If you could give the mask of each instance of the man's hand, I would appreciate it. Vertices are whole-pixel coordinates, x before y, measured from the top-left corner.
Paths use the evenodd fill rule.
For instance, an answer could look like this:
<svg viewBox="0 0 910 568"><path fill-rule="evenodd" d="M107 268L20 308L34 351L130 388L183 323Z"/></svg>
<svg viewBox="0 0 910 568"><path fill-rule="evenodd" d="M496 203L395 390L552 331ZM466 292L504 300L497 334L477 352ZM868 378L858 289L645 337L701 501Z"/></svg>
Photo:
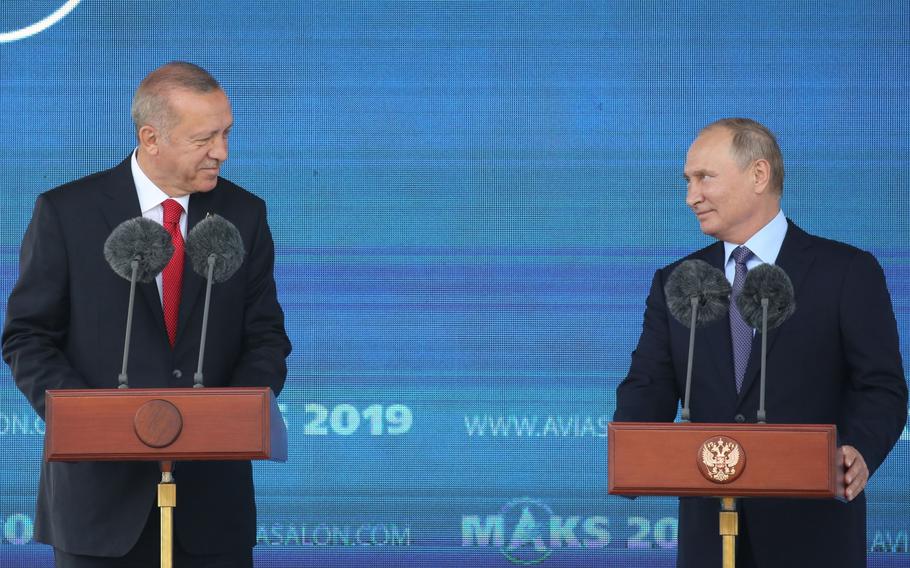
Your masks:
<svg viewBox="0 0 910 568"><path fill-rule="evenodd" d="M847 501L851 501L864 490L869 478L869 471L865 461L861 454L855 447L848 445L840 446L840 451L844 459L845 473L844 479L845 485L845 496Z"/></svg>

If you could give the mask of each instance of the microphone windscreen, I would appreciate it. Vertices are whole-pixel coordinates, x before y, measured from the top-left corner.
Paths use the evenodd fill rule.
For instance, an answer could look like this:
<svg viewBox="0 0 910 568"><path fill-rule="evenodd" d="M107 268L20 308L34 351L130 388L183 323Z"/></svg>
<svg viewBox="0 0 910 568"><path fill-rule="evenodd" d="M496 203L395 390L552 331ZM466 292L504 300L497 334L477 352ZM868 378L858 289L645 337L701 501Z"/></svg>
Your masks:
<svg viewBox="0 0 910 568"><path fill-rule="evenodd" d="M214 214L208 216L197 224L188 234L186 242L186 252L189 257L193 270L203 278L207 277L209 256L214 255L215 261L213 275L213 282L223 282L230 278L243 263L245 251L241 235L234 224L222 217Z"/></svg>
<svg viewBox="0 0 910 568"><path fill-rule="evenodd" d="M791 281L783 269L775 265L767 264L762 264L748 271L743 285L743 289L737 299L737 305L744 321L753 328L761 330L762 324L762 311L761 300L766 297L769 301L768 314L768 329L772 329L780 325L793 314L796 308L793 287Z"/></svg>
<svg viewBox="0 0 910 568"><path fill-rule="evenodd" d="M104 256L114 272L130 281L132 273L131 261L138 259L137 282L151 282L164 268L172 257L174 250L170 235L159 223L143 217L137 217L123 222L114 229L105 242L104 247Z"/></svg>
<svg viewBox="0 0 910 568"><path fill-rule="evenodd" d="M673 272L668 279L664 289L668 308L675 319L688 328L691 322L692 309L691 298L698 297L698 310L696 318L696 327L710 323L722 317L728 313L731 286L722 272L704 261L695 259L682 262Z"/></svg>

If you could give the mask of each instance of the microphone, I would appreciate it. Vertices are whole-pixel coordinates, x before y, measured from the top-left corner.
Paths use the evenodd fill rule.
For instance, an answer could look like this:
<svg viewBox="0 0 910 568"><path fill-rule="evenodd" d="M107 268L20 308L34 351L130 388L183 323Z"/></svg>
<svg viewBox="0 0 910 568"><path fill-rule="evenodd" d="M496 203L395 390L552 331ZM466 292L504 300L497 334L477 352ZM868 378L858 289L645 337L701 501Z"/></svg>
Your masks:
<svg viewBox="0 0 910 568"><path fill-rule="evenodd" d="M768 330L778 327L792 315L796 308L792 283L784 270L775 265L762 264L749 271L743 284L743 289L737 299L737 306L744 320L750 327L760 330L762 337L762 345L760 373L760 398L757 421L762 424L766 422L765 401L767 338Z"/></svg>
<svg viewBox="0 0 910 568"><path fill-rule="evenodd" d="M670 313L679 322L690 329L686 382L683 406L680 418L687 423L690 418L689 404L695 337L695 329L719 319L728 313L731 287L725 276L720 270L701 260L688 260L681 263L668 278L664 291Z"/></svg>
<svg viewBox="0 0 910 568"><path fill-rule="evenodd" d="M118 388L128 388L127 366L129 351L136 282L151 282L166 266L173 254L174 250L170 234L159 224L143 217L137 217L123 222L114 229L105 242L103 251L105 259L116 274L130 281L130 290L121 373L118 376Z"/></svg>
<svg viewBox="0 0 910 568"><path fill-rule="evenodd" d="M187 235L185 250L190 260L191 267L196 273L205 278L207 282L197 369L194 375L194 388L204 387L202 369L206 340L211 290L213 282L223 282L231 278L243 263L245 251L241 236L236 226L222 217L215 214L207 214L206 218L199 222Z"/></svg>

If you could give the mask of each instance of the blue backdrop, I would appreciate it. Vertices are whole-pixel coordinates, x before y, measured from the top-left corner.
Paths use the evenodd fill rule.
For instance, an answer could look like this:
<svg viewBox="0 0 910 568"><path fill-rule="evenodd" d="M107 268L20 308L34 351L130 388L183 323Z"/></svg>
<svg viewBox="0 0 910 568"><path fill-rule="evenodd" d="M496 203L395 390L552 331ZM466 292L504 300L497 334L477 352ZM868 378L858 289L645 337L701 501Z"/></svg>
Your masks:
<svg viewBox="0 0 910 568"><path fill-rule="evenodd" d="M119 162L135 146L128 104L141 77L167 60L186 59L206 67L223 83L233 103L235 126L224 175L266 199L277 246L277 281L294 347L283 405L291 438L288 464L256 464L259 517L258 566L609 566L673 566L676 546L676 507L674 499L622 499L606 495L606 425L641 327L645 297L653 270L709 242L685 206L681 171L686 149L700 126L723 116L753 116L777 133L787 165L784 211L805 229L873 251L884 267L897 315L906 370L910 355L910 106L910 5L904 2L408 2L165 1L43 0L3 3L0 19L0 293L3 304L16 278L18 247L37 193ZM50 566L50 551L31 540L43 427L2 367L0 371L0 565ZM872 567L908 566L910 428L869 485L868 543ZM60 9L67 15L41 32L29 27Z"/></svg>

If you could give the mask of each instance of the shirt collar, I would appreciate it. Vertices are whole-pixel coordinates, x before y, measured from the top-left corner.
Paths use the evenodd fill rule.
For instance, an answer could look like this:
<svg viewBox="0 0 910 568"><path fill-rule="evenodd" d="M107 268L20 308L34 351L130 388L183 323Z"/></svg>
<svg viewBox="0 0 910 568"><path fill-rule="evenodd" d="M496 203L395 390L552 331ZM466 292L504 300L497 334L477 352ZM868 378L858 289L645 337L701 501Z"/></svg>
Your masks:
<svg viewBox="0 0 910 568"><path fill-rule="evenodd" d="M137 157L138 147L133 153L131 159L131 170L140 205L140 210L144 214L156 207L160 206L162 202L168 199L173 199L179 203L183 207L184 211L188 213L189 195L178 197L170 197L157 186L142 170L138 163Z"/></svg>
<svg viewBox="0 0 910 568"><path fill-rule="evenodd" d="M789 225L784 214L781 209L773 219L743 244L751 251L756 259L763 263L774 264L779 253ZM724 262L725 266L729 262L732 251L740 245L734 243L724 242L725 258Z"/></svg>

